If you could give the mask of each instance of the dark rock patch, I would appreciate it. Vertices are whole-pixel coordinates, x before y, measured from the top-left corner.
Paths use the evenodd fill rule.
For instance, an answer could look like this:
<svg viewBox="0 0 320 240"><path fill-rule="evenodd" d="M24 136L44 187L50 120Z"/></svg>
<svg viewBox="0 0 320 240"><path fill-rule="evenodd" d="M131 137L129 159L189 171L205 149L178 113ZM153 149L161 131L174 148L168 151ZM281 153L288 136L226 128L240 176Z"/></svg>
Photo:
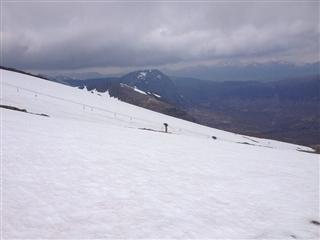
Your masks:
<svg viewBox="0 0 320 240"><path fill-rule="evenodd" d="M5 105L0 105L0 108L3 108L11 110L18 111L30 114L42 116L49 117L49 115L42 113L37 113L29 112L25 109L21 109L13 106Z"/></svg>
<svg viewBox="0 0 320 240"><path fill-rule="evenodd" d="M320 222L315 220L311 220L310 223L315 225L320 226Z"/></svg>
<svg viewBox="0 0 320 240"><path fill-rule="evenodd" d="M27 110L26 109L22 109L12 106L4 105L0 105L0 108L3 108L16 111L27 112Z"/></svg>

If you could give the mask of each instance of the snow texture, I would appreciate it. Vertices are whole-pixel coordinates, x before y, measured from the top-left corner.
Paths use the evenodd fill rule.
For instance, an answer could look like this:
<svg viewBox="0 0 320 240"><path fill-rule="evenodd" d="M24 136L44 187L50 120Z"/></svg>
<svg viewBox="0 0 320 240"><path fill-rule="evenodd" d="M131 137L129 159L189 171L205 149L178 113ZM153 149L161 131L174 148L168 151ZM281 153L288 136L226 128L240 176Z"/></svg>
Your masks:
<svg viewBox="0 0 320 240"><path fill-rule="evenodd" d="M140 72L138 76L136 77L139 79L145 79L146 78L146 74L148 73L145 72Z"/></svg>
<svg viewBox="0 0 320 240"><path fill-rule="evenodd" d="M134 89L134 91L138 92L142 94L146 95L148 94L143 91L139 89L135 86Z"/></svg>
<svg viewBox="0 0 320 240"><path fill-rule="evenodd" d="M97 94L17 73L1 70L1 104L13 106L49 116L45 117L1 108L2 161L2 235L4 239L52 239L161 238L217 238L268 239L319 238L319 227L310 221L319 221L319 155L296 150L312 150L306 147L271 140L248 137L199 125L131 105L110 97L108 93ZM162 131L164 122L169 124L169 133L157 132ZM150 131L141 128L157 130Z"/></svg>
<svg viewBox="0 0 320 240"><path fill-rule="evenodd" d="M159 98L161 98L161 96L155 93L152 93L153 95Z"/></svg>

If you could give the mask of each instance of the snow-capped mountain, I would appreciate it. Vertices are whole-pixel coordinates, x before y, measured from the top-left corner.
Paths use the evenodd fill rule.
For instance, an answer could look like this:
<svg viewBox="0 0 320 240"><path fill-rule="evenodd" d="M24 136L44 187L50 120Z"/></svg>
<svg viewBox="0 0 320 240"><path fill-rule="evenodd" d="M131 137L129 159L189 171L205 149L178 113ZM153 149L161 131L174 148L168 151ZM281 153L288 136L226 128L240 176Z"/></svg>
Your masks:
<svg viewBox="0 0 320 240"><path fill-rule="evenodd" d="M120 82L128 85L142 90L142 91L151 93L164 99L170 103L180 106L184 104L184 99L179 93L175 85L171 79L166 75L156 69L150 70L144 70L132 72L120 78Z"/></svg>
<svg viewBox="0 0 320 240"><path fill-rule="evenodd" d="M309 239L319 239L319 157L309 148L277 141L240 135L203 126L138 107L109 96L109 92L89 91L52 82L32 76L0 69L1 83L1 150L1 197L1 234L4 239L54 239L161 238L195 238L290 239L294 238ZM163 123L168 123L169 133L164 132ZM137 86L138 91L144 91Z"/></svg>
<svg viewBox="0 0 320 240"><path fill-rule="evenodd" d="M83 80L66 79L62 83L60 79L56 79L57 82L77 87L91 91L95 90L102 93L107 92L113 97L117 98L125 102L132 104L165 114L187 120L195 121L194 117L193 117L184 110L182 106L186 103L182 97L178 92L173 82L169 77L157 70L146 70L133 72L119 78L114 77L110 78L103 78Z"/></svg>
<svg viewBox="0 0 320 240"><path fill-rule="evenodd" d="M92 79L83 80L69 79L64 79L64 83L68 84L72 86L77 86L83 88L85 87L90 90L96 89L101 92L104 92L110 90L110 88L116 84L124 84L135 89L145 93L150 96L153 96L167 103L173 104L177 106L183 106L185 103L185 101L177 89L174 82L166 75L160 71L156 69L143 70L131 72L121 77L98 78ZM61 83L60 78L56 81Z"/></svg>

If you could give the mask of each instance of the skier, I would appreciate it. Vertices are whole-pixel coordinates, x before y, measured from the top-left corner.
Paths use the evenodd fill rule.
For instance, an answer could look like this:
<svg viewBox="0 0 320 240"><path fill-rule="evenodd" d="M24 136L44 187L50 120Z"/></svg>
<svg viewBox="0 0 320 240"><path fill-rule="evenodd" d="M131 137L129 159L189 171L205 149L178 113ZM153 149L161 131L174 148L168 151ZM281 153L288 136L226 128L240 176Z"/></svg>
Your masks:
<svg viewBox="0 0 320 240"><path fill-rule="evenodd" d="M167 129L168 131L167 127L168 129L168 124L166 123L164 123L165 130L166 134L168 132Z"/></svg>

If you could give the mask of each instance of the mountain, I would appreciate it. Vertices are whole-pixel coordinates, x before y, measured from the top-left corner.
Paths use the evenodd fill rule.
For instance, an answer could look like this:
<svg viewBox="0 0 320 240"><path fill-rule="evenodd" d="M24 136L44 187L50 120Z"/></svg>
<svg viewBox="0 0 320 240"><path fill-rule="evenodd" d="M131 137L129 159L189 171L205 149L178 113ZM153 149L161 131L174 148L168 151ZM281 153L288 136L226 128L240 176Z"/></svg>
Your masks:
<svg viewBox="0 0 320 240"><path fill-rule="evenodd" d="M1 70L1 106L2 214L1 232L4 239L23 238L33 239L68 238L78 239L171 238L237 238L302 239L319 237L318 192L318 155L309 148L277 141L245 136L203 126L128 104L110 96L108 92L89 91L64 85L16 72ZM163 132L163 123L169 123L169 133Z"/></svg>
<svg viewBox="0 0 320 240"><path fill-rule="evenodd" d="M131 72L121 77L114 77L92 78L83 80L79 79L70 78L65 76L61 77L46 77L54 81L62 83L73 86L77 86L82 88L85 87L90 90L96 89L101 92L108 91L111 85L123 83L134 88L140 89L150 95L155 96L169 103L179 106L184 106L186 103L184 98L179 93L176 87L174 82L166 75L156 69L146 69L148 70L143 70Z"/></svg>
<svg viewBox="0 0 320 240"><path fill-rule="evenodd" d="M54 81L83 89L84 88L90 91L96 90L99 92L109 92L110 96L117 98L128 103L166 114L168 115L195 122L195 118L186 112L182 107L185 103L184 99L178 92L174 83L169 77L157 70L145 70L141 71L132 72L122 77L116 78L117 77L79 80L64 78L64 80L51 78Z"/></svg>
<svg viewBox="0 0 320 240"><path fill-rule="evenodd" d="M115 97L122 101L141 107L165 114L171 116L190 121L195 122L195 118L177 106L172 104L169 102L163 100L161 96L153 92L148 92L150 91L145 92L139 89L135 86L133 87L123 83L114 83L108 90L111 97Z"/></svg>
<svg viewBox="0 0 320 240"><path fill-rule="evenodd" d="M15 68L2 66L0 64L0 70L5 70L13 72L20 73L26 75L33 76L39 78L41 78L47 80L51 80L51 79L43 75L39 74L34 74L21 70ZM58 82L59 81L53 80L54 81Z"/></svg>
<svg viewBox="0 0 320 240"><path fill-rule="evenodd" d="M50 73L44 73L43 75L47 76L51 76L51 78L58 80L83 80L90 79L105 78L116 77L111 74L103 74L96 72L88 72L76 73L68 72L70 73L65 73L55 74L57 75Z"/></svg>
<svg viewBox="0 0 320 240"><path fill-rule="evenodd" d="M320 117L319 106L320 98L319 94L320 90L320 76L305 76L307 77L294 78L270 82L254 82L250 81L242 82L220 82L206 81L189 78L175 78L173 79L179 90L190 102L188 112L200 123L210 126L239 133L270 138L312 146L320 145L320 130L319 121Z"/></svg>
<svg viewBox="0 0 320 240"><path fill-rule="evenodd" d="M168 102L174 104L178 106L184 106L184 99L179 93L173 81L169 77L158 70L154 69L152 70L145 70L132 72L124 76L119 79L120 82L128 85L134 87L136 87L146 92L150 92L159 96Z"/></svg>
<svg viewBox="0 0 320 240"><path fill-rule="evenodd" d="M282 80L288 78L304 77L306 76L319 75L320 62L307 63L303 64L297 64L285 62L268 62L266 63L250 63L237 64L233 63L225 64L219 64L212 66L193 66L176 70L172 70L168 71L170 75L182 77L196 78L205 80L216 81L268 81L266 82L273 81Z"/></svg>

